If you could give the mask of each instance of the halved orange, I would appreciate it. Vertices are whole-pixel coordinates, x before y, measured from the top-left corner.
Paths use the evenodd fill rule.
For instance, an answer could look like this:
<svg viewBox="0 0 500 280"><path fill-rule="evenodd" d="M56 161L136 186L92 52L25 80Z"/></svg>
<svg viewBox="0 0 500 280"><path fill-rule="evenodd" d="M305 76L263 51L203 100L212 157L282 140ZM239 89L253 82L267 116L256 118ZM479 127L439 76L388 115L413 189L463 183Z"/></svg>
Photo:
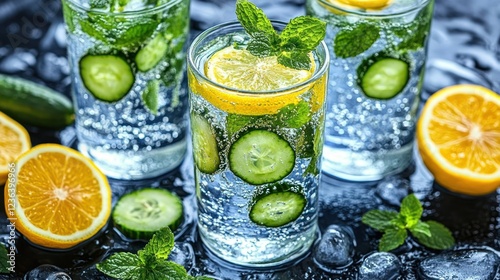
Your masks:
<svg viewBox="0 0 500 280"><path fill-rule="evenodd" d="M483 195L495 191L500 185L500 96L496 93L479 85L455 85L440 90L431 96L425 104L417 125L417 139L420 153L424 163L440 185L454 192L469 195Z"/></svg>
<svg viewBox="0 0 500 280"><path fill-rule="evenodd" d="M8 217L16 219L16 229L32 242L44 247L63 249L72 247L94 236L108 221L111 210L111 191L107 179L92 161L73 149L57 144L41 144L21 155L15 162L15 176L9 178L4 191L5 195L5 209Z"/></svg>
<svg viewBox="0 0 500 280"><path fill-rule="evenodd" d="M12 164L19 155L31 148L31 144L29 135L25 128L17 122L1 112L0 113L0 185L3 185L6 181L10 169L13 169Z"/></svg>
<svg viewBox="0 0 500 280"><path fill-rule="evenodd" d="M299 84L311 78L315 71L316 65L311 55L311 70L299 70L286 67L278 63L276 56L258 57L243 49L236 49L231 46L218 51L212 55L205 65L205 74L210 80L225 87L220 87L201 81L195 77L193 73L189 72L190 77L189 82L191 90L196 94L200 95L214 106L228 113L244 115L254 115L274 114L287 105L296 104L302 99L302 95L312 89L312 98L324 99L324 86L312 87L327 80L324 80L283 91L279 90ZM310 100L314 103L318 100Z"/></svg>

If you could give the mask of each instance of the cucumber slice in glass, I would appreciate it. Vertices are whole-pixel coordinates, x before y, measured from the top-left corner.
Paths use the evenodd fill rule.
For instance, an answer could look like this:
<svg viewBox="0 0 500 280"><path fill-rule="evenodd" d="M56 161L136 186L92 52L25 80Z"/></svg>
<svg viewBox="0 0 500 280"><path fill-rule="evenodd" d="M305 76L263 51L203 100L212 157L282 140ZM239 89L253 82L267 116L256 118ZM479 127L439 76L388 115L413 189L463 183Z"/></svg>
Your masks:
<svg viewBox="0 0 500 280"><path fill-rule="evenodd" d="M361 86L365 94L369 97L377 99L389 99L397 95L404 88L408 81L409 77L409 67L408 63L402 60L394 58L381 58L371 65L368 68L361 78Z"/></svg>
<svg viewBox="0 0 500 280"><path fill-rule="evenodd" d="M307 203L305 196L300 192L301 188L295 188L291 185L286 183L271 186L263 192L255 197L249 213L249 217L251 221L259 225L269 227L280 227L295 221L302 213Z"/></svg>
<svg viewBox="0 0 500 280"><path fill-rule="evenodd" d="M275 182L287 176L293 170L295 162L295 152L288 142L280 136L275 133L265 130L252 130L242 136L230 147L229 156L229 165L232 172L244 181L253 185L258 185Z"/></svg>
<svg viewBox="0 0 500 280"><path fill-rule="evenodd" d="M132 87L135 81L134 74L130 66L122 57L114 55L94 55L88 54L81 58L79 63L80 69L80 74L84 85L94 97L102 101L109 102L114 102L123 98L129 91Z"/></svg>
<svg viewBox="0 0 500 280"><path fill-rule="evenodd" d="M163 35L159 34L145 45L137 54L135 58L136 65L140 71L145 72L151 69L157 65L165 55L167 51L168 47L167 41Z"/></svg>
<svg viewBox="0 0 500 280"><path fill-rule="evenodd" d="M143 239L148 240L160 229L168 226L173 232L181 224L183 217L183 207L181 199L176 195L169 191L164 189L154 188L146 188L131 192L121 197L114 208L112 215L113 220L117 228L126 236L133 239Z"/></svg>
<svg viewBox="0 0 500 280"><path fill-rule="evenodd" d="M193 154L195 163L197 167L200 171L204 173L211 174L215 172L219 169L220 162L219 151L217 143L217 140L210 124L206 119L198 115L194 114L191 117L191 123L193 142Z"/></svg>

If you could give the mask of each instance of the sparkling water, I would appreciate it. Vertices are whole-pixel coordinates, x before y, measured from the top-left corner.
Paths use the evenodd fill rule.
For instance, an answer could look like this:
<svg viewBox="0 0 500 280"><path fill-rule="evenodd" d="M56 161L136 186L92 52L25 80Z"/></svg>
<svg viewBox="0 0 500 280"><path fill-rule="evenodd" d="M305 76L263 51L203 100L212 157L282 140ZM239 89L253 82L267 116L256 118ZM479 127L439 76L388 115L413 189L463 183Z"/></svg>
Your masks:
<svg viewBox="0 0 500 280"><path fill-rule="evenodd" d="M86 10L86 3L75 4L69 0L63 3L65 20L68 31L68 53L72 77L72 92L76 107L76 126L79 143L78 148L98 165L105 174L111 177L123 179L137 179L157 176L175 168L182 162L186 151L187 109L187 92L184 84L185 54L188 24L189 1L179 0L167 2L158 6L145 6L144 1L129 1L128 6L120 8L126 13L100 11L91 13ZM108 102L97 99L87 88L82 81L79 62L86 54L99 54L114 55L122 58L131 66L135 80L133 85L127 94L117 102ZM157 36L164 36L168 49L156 65L146 71L140 71L135 61L136 54ZM152 82L159 87L153 98L152 106L144 97L146 89Z"/></svg>
<svg viewBox="0 0 500 280"><path fill-rule="evenodd" d="M321 18L328 23L326 40L331 54L330 75L328 90L323 169L326 173L343 179L357 181L376 180L404 169L411 163L417 116L426 58L426 45L433 8L433 0L394 0L390 6L384 9L378 10L351 9L344 6L336 6L335 0L308 0L306 6L308 14ZM367 97L360 85L363 65L375 62L380 57L388 57L402 59L409 65L409 78L401 92L389 99L379 99ZM378 38L369 46L369 32L359 32L350 44L334 46L339 32L349 33L364 25L369 25L378 31ZM364 45L368 46L361 53L348 57L335 55L344 47L349 52Z"/></svg>
<svg viewBox="0 0 500 280"><path fill-rule="evenodd" d="M324 109L322 105L312 114L308 124L295 128L276 123L273 115L260 115L255 117L240 115L236 113L229 114L209 102L197 90L207 82L198 74L190 73L190 114L199 116L209 123L219 146L220 163L216 171L208 174L195 167L195 175L198 210L198 229L204 244L211 252L225 260L236 264L259 267L276 265L293 260L307 251L317 237L318 189L320 172L319 167L322 149L320 147L324 117ZM275 182L253 185L246 182L232 171L229 161L230 148L243 134L256 129L262 129L276 133L289 143L296 155L294 167L289 174ZM272 193L277 189L276 184L284 184L293 185L292 191L303 195L307 202L298 219L281 226L275 227L260 225L252 221L249 216L256 196L259 192L266 191ZM244 46L248 40L248 36L237 32L227 36L220 35L189 52L197 54L190 61L190 67L196 68L199 73L203 73L204 65L209 56L225 46L235 45ZM324 95L325 80L321 78L306 86L296 90L305 91L299 97L304 100L310 100L314 91ZM231 131L230 117L234 117L248 120L236 133ZM326 50L322 49L317 54L317 71L326 71L326 65L320 70L320 65L325 65L327 58ZM200 132L193 128L193 138ZM218 94L219 89L211 91L214 95ZM241 33L240 24L232 24L238 28ZM196 157L196 144L193 148ZM321 74L326 79L326 72ZM308 152L304 150L314 148Z"/></svg>

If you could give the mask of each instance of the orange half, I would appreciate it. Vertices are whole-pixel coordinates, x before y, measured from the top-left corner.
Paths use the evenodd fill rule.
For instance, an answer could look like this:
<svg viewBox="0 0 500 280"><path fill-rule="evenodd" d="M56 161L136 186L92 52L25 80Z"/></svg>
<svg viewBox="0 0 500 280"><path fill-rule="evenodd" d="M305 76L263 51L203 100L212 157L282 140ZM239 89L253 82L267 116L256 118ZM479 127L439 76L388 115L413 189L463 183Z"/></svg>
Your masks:
<svg viewBox="0 0 500 280"><path fill-rule="evenodd" d="M494 92L481 86L473 85L458 85L445 88L437 92L429 98L424 107L417 128L417 139L420 153L425 164L440 185L454 192L470 195L481 195L493 192L500 186L500 96Z"/></svg>
<svg viewBox="0 0 500 280"><path fill-rule="evenodd" d="M15 176L9 177L5 191L5 204L6 212L9 218L16 218L16 229L32 242L44 247L63 249L72 247L92 237L107 223L111 210L111 190L106 178L93 162L75 150L56 144L43 144L35 147L20 156L15 163L16 167Z"/></svg>
<svg viewBox="0 0 500 280"><path fill-rule="evenodd" d="M28 133L24 127L17 122L1 112L0 113L0 186L6 182L8 176L9 170L13 169L12 163L15 161L18 156L28 150L31 146L30 138Z"/></svg>

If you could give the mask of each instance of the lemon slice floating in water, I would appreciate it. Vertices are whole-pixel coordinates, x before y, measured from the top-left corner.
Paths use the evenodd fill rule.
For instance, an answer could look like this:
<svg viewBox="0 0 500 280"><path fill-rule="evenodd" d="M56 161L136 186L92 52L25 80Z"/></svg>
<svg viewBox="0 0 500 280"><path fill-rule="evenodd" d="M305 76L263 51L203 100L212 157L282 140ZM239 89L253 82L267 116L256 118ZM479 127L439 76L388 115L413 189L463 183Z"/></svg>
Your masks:
<svg viewBox="0 0 500 280"><path fill-rule="evenodd" d="M243 115L254 115L275 114L286 105L299 103L300 95L310 89L311 85L303 85L289 90L279 91L308 80L314 75L316 64L311 54L311 68L307 70L298 70L286 67L278 63L276 56L258 57L243 49L239 49L229 46L213 54L205 64L205 74L207 78L224 87L219 87L194 79L190 79L190 86L193 91L201 96L218 108L228 113L233 113Z"/></svg>

